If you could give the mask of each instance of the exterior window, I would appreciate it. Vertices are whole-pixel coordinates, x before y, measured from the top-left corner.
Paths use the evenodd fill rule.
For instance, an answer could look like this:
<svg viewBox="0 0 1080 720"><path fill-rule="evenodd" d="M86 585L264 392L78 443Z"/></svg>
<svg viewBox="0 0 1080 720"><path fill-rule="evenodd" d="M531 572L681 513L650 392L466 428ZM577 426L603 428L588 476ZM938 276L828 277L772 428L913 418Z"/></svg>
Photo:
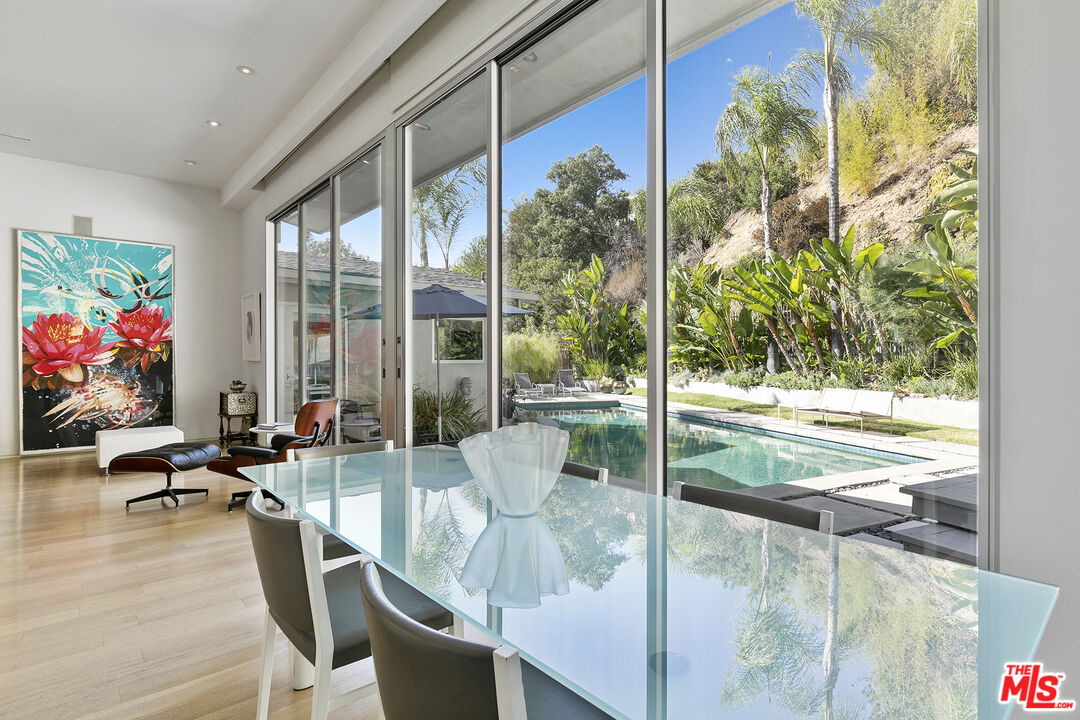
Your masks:
<svg viewBox="0 0 1080 720"><path fill-rule="evenodd" d="M484 321L479 319L449 319L441 321L438 327L439 341L436 357L444 361L484 361L484 344L485 338Z"/></svg>

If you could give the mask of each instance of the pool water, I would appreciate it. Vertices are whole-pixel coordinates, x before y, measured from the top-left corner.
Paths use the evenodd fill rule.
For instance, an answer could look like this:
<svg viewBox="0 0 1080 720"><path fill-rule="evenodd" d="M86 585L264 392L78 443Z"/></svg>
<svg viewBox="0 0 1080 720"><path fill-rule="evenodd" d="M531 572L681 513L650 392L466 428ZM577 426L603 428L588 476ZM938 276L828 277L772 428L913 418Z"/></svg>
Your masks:
<svg viewBox="0 0 1080 720"><path fill-rule="evenodd" d="M668 415L668 483L679 481L727 489L750 487L917 462L917 458L732 425ZM646 414L638 409L612 409L539 412L542 421L555 424L570 432L568 460L608 468L609 474L645 482L646 442Z"/></svg>

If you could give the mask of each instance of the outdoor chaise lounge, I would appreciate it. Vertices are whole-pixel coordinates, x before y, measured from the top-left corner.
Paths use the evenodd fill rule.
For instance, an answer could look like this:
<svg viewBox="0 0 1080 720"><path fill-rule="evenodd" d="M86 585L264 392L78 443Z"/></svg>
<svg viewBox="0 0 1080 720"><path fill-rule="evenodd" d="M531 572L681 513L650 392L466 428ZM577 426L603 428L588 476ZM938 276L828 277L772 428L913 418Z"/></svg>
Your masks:
<svg viewBox="0 0 1080 720"><path fill-rule="evenodd" d="M576 378L572 369L560 369L558 372L558 392L572 395L582 394L586 392L585 388L580 386Z"/></svg>
<svg viewBox="0 0 1080 720"><path fill-rule="evenodd" d="M794 404L792 418L797 426L800 413L823 416L827 427L830 416L858 419L860 424L860 434L862 434L865 419L889 419L891 426L893 393L888 391L854 390L842 388L828 388L823 390L818 402L807 405Z"/></svg>
<svg viewBox="0 0 1080 720"><path fill-rule="evenodd" d="M513 372L515 393L521 395L540 395L543 389L532 383L528 373L519 373Z"/></svg>

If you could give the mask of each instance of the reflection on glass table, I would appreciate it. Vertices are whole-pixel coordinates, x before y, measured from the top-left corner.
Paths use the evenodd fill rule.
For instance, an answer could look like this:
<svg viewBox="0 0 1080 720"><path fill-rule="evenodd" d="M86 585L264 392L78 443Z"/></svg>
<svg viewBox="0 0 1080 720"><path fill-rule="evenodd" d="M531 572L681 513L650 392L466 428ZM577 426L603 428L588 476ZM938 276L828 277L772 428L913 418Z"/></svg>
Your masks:
<svg viewBox="0 0 1080 720"><path fill-rule="evenodd" d="M619 718L896 718L972 716L977 704L980 717L1004 717L1007 708L995 702L1004 663L1031 659L1057 595L1055 588L958 564L563 475L559 476L535 516L550 534L565 569L565 584L526 608L496 605L518 596L497 582L500 562L507 570L522 553L510 548L479 584L471 580L472 555L489 557L480 536L507 537L494 508L457 449L441 446L418 448L245 468L244 473L298 510L376 558L383 567L438 600L498 642L511 645L536 666Z"/></svg>

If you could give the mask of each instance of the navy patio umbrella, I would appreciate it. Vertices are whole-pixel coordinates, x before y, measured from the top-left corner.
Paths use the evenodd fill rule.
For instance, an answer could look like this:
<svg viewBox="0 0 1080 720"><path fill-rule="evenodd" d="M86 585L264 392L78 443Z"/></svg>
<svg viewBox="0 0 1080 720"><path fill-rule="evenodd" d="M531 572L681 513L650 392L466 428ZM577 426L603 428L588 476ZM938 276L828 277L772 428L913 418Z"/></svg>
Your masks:
<svg viewBox="0 0 1080 720"><path fill-rule="evenodd" d="M412 294L413 319L435 320L436 382L436 394L438 405L437 431L439 441L442 441L440 370L441 360L439 342L439 326L441 319L462 318L482 318L487 316L487 302L483 297L466 293L437 284L433 284L425 288L414 290ZM381 319L381 304L346 315L348 319ZM502 304L502 316L531 314L531 311L510 305Z"/></svg>

